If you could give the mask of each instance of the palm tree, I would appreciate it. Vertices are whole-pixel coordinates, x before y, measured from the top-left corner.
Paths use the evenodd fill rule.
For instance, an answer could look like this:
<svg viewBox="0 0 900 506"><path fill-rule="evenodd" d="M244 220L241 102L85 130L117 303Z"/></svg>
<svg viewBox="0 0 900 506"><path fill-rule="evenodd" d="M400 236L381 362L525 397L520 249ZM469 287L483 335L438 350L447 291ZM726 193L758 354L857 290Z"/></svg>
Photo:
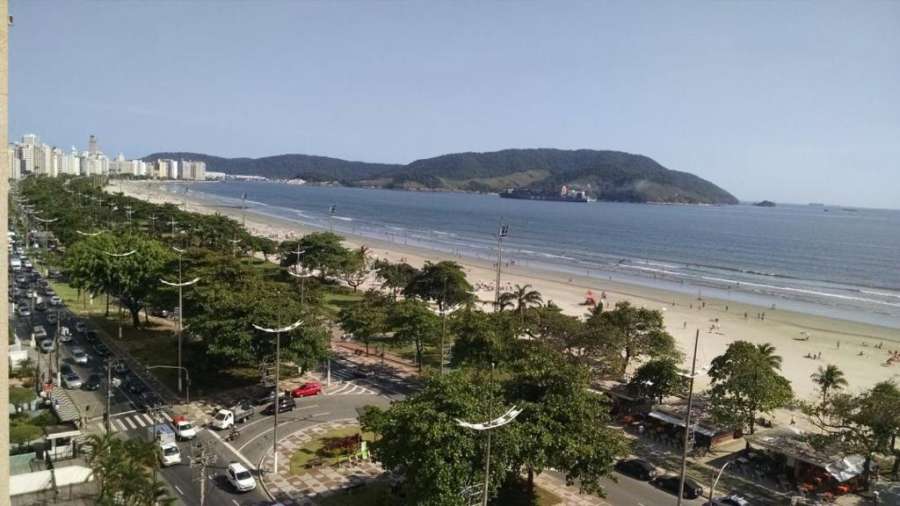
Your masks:
<svg viewBox="0 0 900 506"><path fill-rule="evenodd" d="M533 307L540 307L543 303L542 295L536 290L532 290L530 284L520 285L517 284L512 292L506 292L500 295L500 311L505 307L511 307L514 303L516 312L521 316L523 326L525 321L525 314L528 308Z"/></svg>
<svg viewBox="0 0 900 506"><path fill-rule="evenodd" d="M780 370L782 363L782 357L775 354L775 347L769 343L763 343L756 346L758 351L765 362L770 368Z"/></svg>
<svg viewBox="0 0 900 506"><path fill-rule="evenodd" d="M829 364L824 367L820 366L817 371L811 375L812 381L819 386L822 396L823 405L827 400L830 391L839 390L848 385L843 372L835 365Z"/></svg>

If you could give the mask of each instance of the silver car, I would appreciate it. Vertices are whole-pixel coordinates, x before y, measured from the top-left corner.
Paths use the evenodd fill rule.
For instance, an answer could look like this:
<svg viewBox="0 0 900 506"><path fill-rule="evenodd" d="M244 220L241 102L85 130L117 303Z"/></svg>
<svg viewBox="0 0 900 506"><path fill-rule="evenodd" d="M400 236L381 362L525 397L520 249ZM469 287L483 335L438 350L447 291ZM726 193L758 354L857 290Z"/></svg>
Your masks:
<svg viewBox="0 0 900 506"><path fill-rule="evenodd" d="M72 356L75 363L85 365L83 364L88 364L89 360L89 356L82 347L76 347L72 349Z"/></svg>
<svg viewBox="0 0 900 506"><path fill-rule="evenodd" d="M78 374L72 371L62 376L63 386L68 389L77 389L81 388L82 384L82 380Z"/></svg>
<svg viewBox="0 0 900 506"><path fill-rule="evenodd" d="M44 353L50 353L54 348L54 341L50 339L46 339L39 342L39 346L40 350Z"/></svg>

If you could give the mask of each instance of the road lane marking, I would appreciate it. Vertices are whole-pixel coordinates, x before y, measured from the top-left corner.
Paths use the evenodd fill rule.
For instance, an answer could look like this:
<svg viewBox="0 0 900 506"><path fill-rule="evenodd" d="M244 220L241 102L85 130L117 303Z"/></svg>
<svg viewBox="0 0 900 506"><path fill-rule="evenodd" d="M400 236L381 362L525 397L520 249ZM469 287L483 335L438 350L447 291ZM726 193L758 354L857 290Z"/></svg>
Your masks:
<svg viewBox="0 0 900 506"><path fill-rule="evenodd" d="M121 420L115 418L114 423L121 431L127 431L128 429Z"/></svg>
<svg viewBox="0 0 900 506"><path fill-rule="evenodd" d="M167 412L163 411L162 414L165 419L169 422L173 422L172 418Z"/></svg>
<svg viewBox="0 0 900 506"><path fill-rule="evenodd" d="M184 492L176 485L174 485L174 487L178 492L179 494L184 495Z"/></svg>
<svg viewBox="0 0 900 506"><path fill-rule="evenodd" d="M237 500L232 499L232 501L236 506L240 506L240 505Z"/></svg>
<svg viewBox="0 0 900 506"><path fill-rule="evenodd" d="M322 412L320 413L312 414L311 416L313 417L326 416L331 414L331 412Z"/></svg>
<svg viewBox="0 0 900 506"><path fill-rule="evenodd" d="M125 418L125 423L132 429L137 429L138 427L135 423L131 418Z"/></svg>
<svg viewBox="0 0 900 506"><path fill-rule="evenodd" d="M258 470L251 462L229 443L225 441L216 433L212 431L207 432L214 437L240 459L241 459L246 466L251 470Z"/></svg>
<svg viewBox="0 0 900 506"><path fill-rule="evenodd" d="M154 424L154 420L149 416L146 414L142 414L144 413L138 415L138 416L146 420L147 424L152 425Z"/></svg>

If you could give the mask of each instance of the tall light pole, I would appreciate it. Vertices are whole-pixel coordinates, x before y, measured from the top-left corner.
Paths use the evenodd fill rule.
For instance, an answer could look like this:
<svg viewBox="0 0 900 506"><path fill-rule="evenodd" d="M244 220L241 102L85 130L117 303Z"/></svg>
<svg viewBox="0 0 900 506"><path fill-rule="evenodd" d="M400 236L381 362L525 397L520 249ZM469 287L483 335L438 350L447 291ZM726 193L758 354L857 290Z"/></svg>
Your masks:
<svg viewBox="0 0 900 506"><path fill-rule="evenodd" d="M460 419L456 419L457 424L463 427L479 431L486 431L487 437L485 471L482 505L487 506L489 493L491 446L491 430L506 425L514 420L523 410L513 405L508 411L498 418L481 423L472 423L466 422ZM492 377L494 366L492 363Z"/></svg>
<svg viewBox="0 0 900 506"><path fill-rule="evenodd" d="M274 400L273 439L273 473L277 475L278 469L278 460L277 445L278 441L277 434L278 415L280 406L279 387L280 375L279 377L280 367L280 337L281 333L287 333L299 327L304 321L299 320L288 326L274 329L262 327L255 324L251 325L257 330L276 335L275 379L274 392Z"/></svg>
<svg viewBox="0 0 900 506"><path fill-rule="evenodd" d="M122 258L130 256L136 253L138 250L134 249L125 253L114 253L101 250L105 255L116 258ZM118 326L118 336L121 340L122 336L122 327L121 316L117 318ZM109 294L107 294L107 306L106 308L108 313L109 307ZM121 299L119 302L121 308Z"/></svg>
<svg viewBox="0 0 900 506"><path fill-rule="evenodd" d="M699 329L697 329L695 336L695 340L692 363L691 373L688 377L689 381L688 404L684 422L684 432L680 479L679 483L677 503L678 506L682 505L686 473L688 448L691 422L691 412L693 408L693 393L694 381L696 377L704 372L697 373L696 368L697 351L699 340Z"/></svg>
<svg viewBox="0 0 900 506"><path fill-rule="evenodd" d="M182 393L182 385L181 370L183 369L182 358L182 340L184 311L183 302L183 287L190 286L196 284L200 279L199 277L187 282L182 282L182 258L185 251L174 247L172 249L178 253L178 283L173 283L160 278L160 282L165 285L178 288L178 294L179 300L177 325L176 329L177 335L177 365L179 369L178 380L178 392Z"/></svg>
<svg viewBox="0 0 900 506"><path fill-rule="evenodd" d="M503 224L501 220L498 226L497 237L497 261L496 280L494 306L494 311L496 312L500 310L501 279L502 257L502 242L504 238L508 236L509 226L508 224Z"/></svg>

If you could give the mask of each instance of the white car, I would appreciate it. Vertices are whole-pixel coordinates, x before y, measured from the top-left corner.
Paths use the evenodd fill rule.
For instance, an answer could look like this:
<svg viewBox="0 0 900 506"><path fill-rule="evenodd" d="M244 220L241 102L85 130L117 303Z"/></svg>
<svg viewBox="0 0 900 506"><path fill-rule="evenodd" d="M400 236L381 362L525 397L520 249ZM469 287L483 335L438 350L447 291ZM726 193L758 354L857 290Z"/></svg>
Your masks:
<svg viewBox="0 0 900 506"><path fill-rule="evenodd" d="M20 317L27 317L31 316L31 312L29 308L27 306L23 305L18 308L18 312Z"/></svg>
<svg viewBox="0 0 900 506"><path fill-rule="evenodd" d="M196 428L190 420L183 416L177 416L173 418L172 423L174 429L177 437L182 440L190 440L195 438L197 434Z"/></svg>
<svg viewBox="0 0 900 506"><path fill-rule="evenodd" d="M72 356L75 363L84 365L89 363L89 356L82 347L76 347L72 349Z"/></svg>
<svg viewBox="0 0 900 506"><path fill-rule="evenodd" d="M62 301L61 297L55 295L51 297L50 296L50 301L49 301L51 305L59 305L63 302Z"/></svg>
<svg viewBox="0 0 900 506"><path fill-rule="evenodd" d="M40 325L36 325L32 330L35 340L43 340L47 338L48 334L44 326Z"/></svg>
<svg viewBox="0 0 900 506"><path fill-rule="evenodd" d="M703 506L750 506L750 502L742 497L735 495L726 496L720 497L714 499L710 502L706 502Z"/></svg>
<svg viewBox="0 0 900 506"><path fill-rule="evenodd" d="M60 342L65 343L72 342L73 339L72 334L68 327L61 325L58 338Z"/></svg>
<svg viewBox="0 0 900 506"><path fill-rule="evenodd" d="M54 344L53 340L49 339L45 339L39 342L39 347L42 353L50 353L54 348Z"/></svg>
<svg viewBox="0 0 900 506"><path fill-rule="evenodd" d="M62 375L63 386L68 389L77 389L81 388L83 382L79 375L73 371L72 371L67 374Z"/></svg>
<svg viewBox="0 0 900 506"><path fill-rule="evenodd" d="M162 466L165 467L181 463L181 455L177 444L169 442L171 443L160 443L160 461Z"/></svg>
<svg viewBox="0 0 900 506"><path fill-rule="evenodd" d="M248 492L254 490L256 487L256 482L250 471L245 468L241 463L233 462L226 467L226 477L229 482L238 492Z"/></svg>

